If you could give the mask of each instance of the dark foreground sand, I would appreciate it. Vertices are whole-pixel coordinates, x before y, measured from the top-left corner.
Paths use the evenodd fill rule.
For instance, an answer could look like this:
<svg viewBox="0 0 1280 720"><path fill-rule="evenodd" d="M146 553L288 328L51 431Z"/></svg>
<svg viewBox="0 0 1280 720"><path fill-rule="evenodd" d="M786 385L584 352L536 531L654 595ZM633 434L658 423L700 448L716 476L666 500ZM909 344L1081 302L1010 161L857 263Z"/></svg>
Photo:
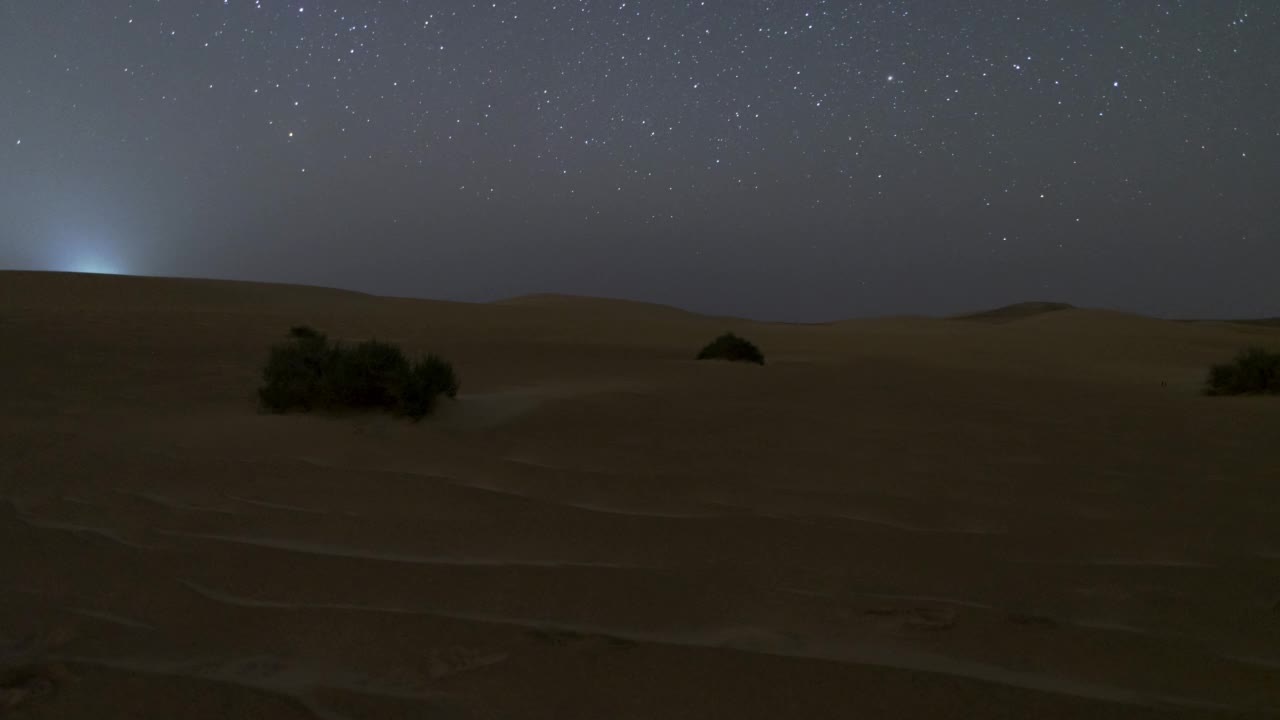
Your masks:
<svg viewBox="0 0 1280 720"><path fill-rule="evenodd" d="M544 297L484 305L391 299L300 286L0 272L0 715L24 718L980 718L1273 716L1280 704L1280 399L1200 397L1204 368L1251 342L1280 350L1280 329L1220 323L1174 323L1097 310L1007 313L967 320L889 319L802 326L715 319L633 302ZM341 418L260 415L251 400L266 347L294 323L310 323L342 338L378 337L453 359L464 383L459 399L419 426L380 416ZM691 361L701 343L729 328L757 341L771 362L766 368Z"/></svg>

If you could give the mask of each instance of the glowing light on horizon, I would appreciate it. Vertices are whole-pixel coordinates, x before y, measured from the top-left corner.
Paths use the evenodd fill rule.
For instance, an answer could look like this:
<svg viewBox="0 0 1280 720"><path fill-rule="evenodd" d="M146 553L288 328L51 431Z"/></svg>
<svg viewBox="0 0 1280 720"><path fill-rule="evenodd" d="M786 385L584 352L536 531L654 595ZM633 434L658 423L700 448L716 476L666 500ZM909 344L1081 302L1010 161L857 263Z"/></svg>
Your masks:
<svg viewBox="0 0 1280 720"><path fill-rule="evenodd" d="M70 272L116 275L125 274L125 270L120 263L99 254L85 253L72 258L64 269Z"/></svg>

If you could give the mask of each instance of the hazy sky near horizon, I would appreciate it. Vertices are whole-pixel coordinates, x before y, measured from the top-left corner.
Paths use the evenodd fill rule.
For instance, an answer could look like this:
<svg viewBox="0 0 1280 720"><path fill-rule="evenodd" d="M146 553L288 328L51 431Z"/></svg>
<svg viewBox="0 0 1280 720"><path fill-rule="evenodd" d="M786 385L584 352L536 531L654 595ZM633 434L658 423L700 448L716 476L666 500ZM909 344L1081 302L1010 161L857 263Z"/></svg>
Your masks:
<svg viewBox="0 0 1280 720"><path fill-rule="evenodd" d="M948 313L1036 298L1173 316L1280 316L1280 4L1273 0L824 0L574 1L14 0L0 7L0 267L285 280L423 297L484 301L533 291L610 295L768 319L809 320L900 313Z"/></svg>

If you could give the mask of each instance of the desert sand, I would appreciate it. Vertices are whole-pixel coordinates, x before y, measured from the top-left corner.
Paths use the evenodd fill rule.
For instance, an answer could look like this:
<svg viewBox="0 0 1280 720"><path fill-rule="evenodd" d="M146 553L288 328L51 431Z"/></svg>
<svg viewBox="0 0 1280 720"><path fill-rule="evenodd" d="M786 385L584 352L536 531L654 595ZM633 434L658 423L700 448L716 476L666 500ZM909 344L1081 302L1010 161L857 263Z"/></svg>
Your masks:
<svg viewBox="0 0 1280 720"><path fill-rule="evenodd" d="M1202 397L1205 370L1250 343L1280 350L1280 328L1220 322L1180 323L1108 311L1032 305L962 318L888 318L809 325L757 323L626 301L543 295L481 305L381 297L305 286L4 271L0 292L0 715L22 718L1011 718L1272 717L1280 708L1280 399ZM384 415L264 415L253 400L267 347L301 322L348 340L376 337L452 360L463 391L419 425ZM769 359L765 367L692 360L700 345L728 329L755 341Z"/></svg>

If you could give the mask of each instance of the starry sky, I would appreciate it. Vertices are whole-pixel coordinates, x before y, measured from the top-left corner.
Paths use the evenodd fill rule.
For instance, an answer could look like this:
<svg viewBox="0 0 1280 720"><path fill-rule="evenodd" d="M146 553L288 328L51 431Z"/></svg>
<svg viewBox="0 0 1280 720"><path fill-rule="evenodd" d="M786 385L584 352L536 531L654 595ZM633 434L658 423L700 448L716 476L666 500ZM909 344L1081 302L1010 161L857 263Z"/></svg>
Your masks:
<svg viewBox="0 0 1280 720"><path fill-rule="evenodd" d="M1180 317L1280 315L1280 6L1275 0L503 0L481 3L456 0L12 0L0 4L0 267L216 277L308 283L419 297L484 301L536 291L602 295L671 303L700 311L799 321L904 313L944 314L1036 298Z"/></svg>

